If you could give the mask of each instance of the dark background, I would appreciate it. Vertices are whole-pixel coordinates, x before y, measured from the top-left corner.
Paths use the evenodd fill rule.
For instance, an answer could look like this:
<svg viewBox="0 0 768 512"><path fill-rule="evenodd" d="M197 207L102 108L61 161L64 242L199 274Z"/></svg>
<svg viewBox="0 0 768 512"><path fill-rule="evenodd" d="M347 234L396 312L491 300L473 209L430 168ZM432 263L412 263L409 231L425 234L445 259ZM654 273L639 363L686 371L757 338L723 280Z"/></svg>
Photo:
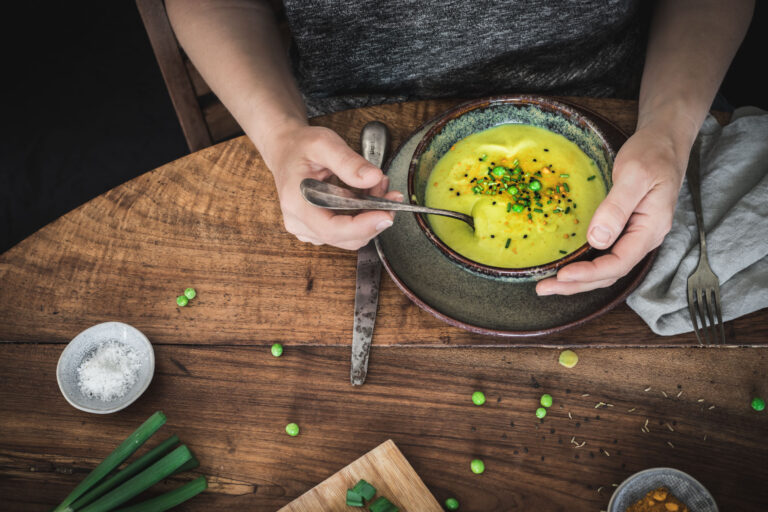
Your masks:
<svg viewBox="0 0 768 512"><path fill-rule="evenodd" d="M88 200L140 174L187 154L188 150L137 10L133 1L112 2L71 2L60 4L30 2L15 12L5 10L3 32L6 61L2 80L5 104L0 143L0 253L6 250L41 227ZM724 81L721 92L732 106L755 105L768 110L768 93L763 79L765 59L766 3L758 2L749 32Z"/></svg>

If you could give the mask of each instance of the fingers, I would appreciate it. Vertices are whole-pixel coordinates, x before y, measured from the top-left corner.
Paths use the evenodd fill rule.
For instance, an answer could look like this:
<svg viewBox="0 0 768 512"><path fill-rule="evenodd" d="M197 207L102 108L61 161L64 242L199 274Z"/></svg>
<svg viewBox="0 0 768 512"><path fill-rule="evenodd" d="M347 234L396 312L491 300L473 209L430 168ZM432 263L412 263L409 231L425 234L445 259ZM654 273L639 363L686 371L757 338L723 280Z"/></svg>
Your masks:
<svg viewBox="0 0 768 512"><path fill-rule="evenodd" d="M600 288L611 286L616 282L616 279L612 279L589 282L568 282L566 283L560 282L555 278L548 278L537 283L536 290L538 295L543 296L556 294L561 295L571 295Z"/></svg>
<svg viewBox="0 0 768 512"><path fill-rule="evenodd" d="M636 207L648 192L648 187L643 177L644 173L632 172L632 170L624 170L621 174L617 174L614 184L606 197L596 210L588 228L587 239L591 246L600 249L606 249L614 243L622 231Z"/></svg>
<svg viewBox="0 0 768 512"><path fill-rule="evenodd" d="M364 189L369 189L379 184L384 176L381 170L367 161L360 155L355 152L337 135L330 131L323 131L312 143L312 152L310 157L313 162L329 169L343 181L352 187Z"/></svg>

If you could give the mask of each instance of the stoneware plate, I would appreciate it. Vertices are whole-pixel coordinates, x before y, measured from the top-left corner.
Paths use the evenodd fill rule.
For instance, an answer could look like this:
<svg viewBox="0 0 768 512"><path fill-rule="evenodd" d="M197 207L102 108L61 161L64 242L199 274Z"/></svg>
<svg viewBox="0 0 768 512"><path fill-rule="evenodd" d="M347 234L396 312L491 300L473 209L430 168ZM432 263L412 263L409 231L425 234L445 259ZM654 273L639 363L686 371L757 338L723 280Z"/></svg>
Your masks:
<svg viewBox="0 0 768 512"><path fill-rule="evenodd" d="M508 337L544 335L578 325L597 317L624 301L648 273L656 251L651 253L627 275L610 287L572 296L538 296L535 292L535 282L504 282L462 269L443 255L418 226L415 214L400 212L395 217L394 225L376 238L376 246L381 260L396 285L417 305L450 324L477 333ZM436 121L432 120L421 127L402 144L392 156L386 167L391 189L407 191L408 172L416 147ZM619 128L601 116L585 108L570 104L572 108L593 121L615 148L620 148L627 137Z"/></svg>
<svg viewBox="0 0 768 512"><path fill-rule="evenodd" d="M651 468L632 475L617 487L609 502L608 512L625 512L628 507L638 501L650 491L663 486L668 488L674 496L687 505L691 512L718 512L718 508L713 498L703 485L686 473L672 468Z"/></svg>
<svg viewBox="0 0 768 512"><path fill-rule="evenodd" d="M144 334L130 325L119 322L105 322L91 327L77 335L63 350L57 365L57 380L61 391L65 398L73 407L88 412L99 414L107 414L123 409L135 401L148 387L152 379L155 365L154 352L151 344ZM107 402L94 397L90 397L82 393L79 385L77 369L86 358L91 355L101 342L115 340L126 345L138 354L141 359L141 364L136 382L124 396Z"/></svg>

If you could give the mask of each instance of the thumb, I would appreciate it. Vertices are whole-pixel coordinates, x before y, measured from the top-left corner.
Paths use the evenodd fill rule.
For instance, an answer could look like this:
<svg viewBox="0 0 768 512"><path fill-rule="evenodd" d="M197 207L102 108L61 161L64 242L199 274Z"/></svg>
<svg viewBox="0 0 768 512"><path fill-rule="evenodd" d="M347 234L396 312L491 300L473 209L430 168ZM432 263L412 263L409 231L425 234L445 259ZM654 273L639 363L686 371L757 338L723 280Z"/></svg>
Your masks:
<svg viewBox="0 0 768 512"><path fill-rule="evenodd" d="M641 184L631 182L635 180L618 179L614 184L606 197L599 206L592 218L587 234L587 239L590 245L598 249L605 249L611 246L618 238L635 209L647 191Z"/></svg>
<svg viewBox="0 0 768 512"><path fill-rule="evenodd" d="M322 146L312 157L315 162L325 167L335 174L346 184L356 188L368 189L380 183L384 176L382 171L355 152L337 135L333 133L333 136L325 138Z"/></svg>

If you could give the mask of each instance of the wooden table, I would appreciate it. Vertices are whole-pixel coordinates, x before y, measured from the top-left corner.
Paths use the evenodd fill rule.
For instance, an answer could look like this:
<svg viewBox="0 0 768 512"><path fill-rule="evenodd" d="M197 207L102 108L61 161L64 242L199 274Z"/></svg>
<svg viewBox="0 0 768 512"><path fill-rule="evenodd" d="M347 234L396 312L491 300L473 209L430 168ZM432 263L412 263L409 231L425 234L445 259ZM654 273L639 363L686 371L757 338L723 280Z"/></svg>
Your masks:
<svg viewBox="0 0 768 512"><path fill-rule="evenodd" d="M70 212L0 256L0 480L2 510L48 511L118 442L154 411L162 408L170 419L164 431L178 433L202 461L199 472L210 477L211 489L187 504L183 510L276 510L384 440L392 437L439 501L454 494L466 510L604 511L613 486L641 468L672 465L694 475L711 490L723 511L765 510L768 503L768 414L750 410L750 396L768 396L767 348L669 348L673 341L695 342L692 334L673 340L656 336L624 305L586 325L541 339L500 339L476 335L445 325L409 302L384 276L368 381L356 390L348 382L355 270L355 254L301 243L284 232L271 178L249 140L241 137L185 157L139 177ZM65 402L56 385L55 366L64 344L86 327L106 320L126 321L143 331L154 344L157 361L154 381L144 396L124 411L103 417L80 412ZM391 127L396 145L420 124L457 102L431 101L358 109L315 119L316 123L334 128L355 147L363 124L380 118ZM735 345L768 343L768 309L726 324L727 337ZM634 102L577 99L630 131L634 125ZM579 346L580 365L570 370L557 365L558 346ZM554 396L554 405L542 423L533 414L544 391ZM199 292L190 307L177 308L174 297L189 285ZM485 390L489 402L478 408L468 398L475 389ZM468 471L474 457L484 458L487 470L479 477ZM291 420L301 425L301 435L290 439L282 429ZM274 341L285 344L284 356L273 359L268 348Z"/></svg>

